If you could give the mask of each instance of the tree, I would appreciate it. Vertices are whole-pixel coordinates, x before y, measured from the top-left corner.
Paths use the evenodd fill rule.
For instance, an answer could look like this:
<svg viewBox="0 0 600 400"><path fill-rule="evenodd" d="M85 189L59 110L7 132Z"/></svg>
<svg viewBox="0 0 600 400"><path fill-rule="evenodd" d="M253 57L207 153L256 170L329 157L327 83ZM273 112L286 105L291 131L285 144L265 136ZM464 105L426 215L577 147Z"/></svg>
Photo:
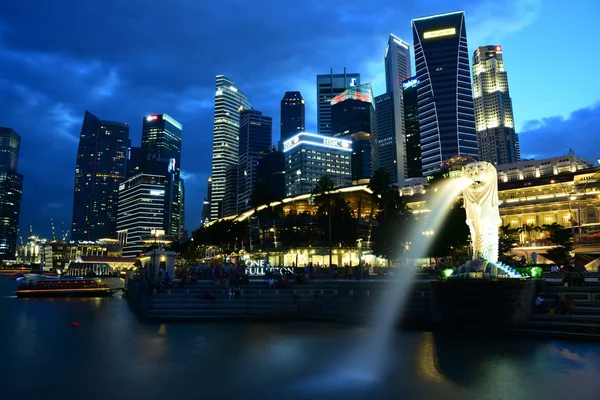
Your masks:
<svg viewBox="0 0 600 400"><path fill-rule="evenodd" d="M559 264L565 265L567 264L573 249L573 236L572 231L555 222L548 225L543 225L543 230L549 233L548 239L555 247L547 251L548 257Z"/></svg>
<svg viewBox="0 0 600 400"><path fill-rule="evenodd" d="M519 230L511 228L510 224L499 226L499 253L506 263L511 257L507 255L510 253L513 248L517 246L518 240L518 236Z"/></svg>
<svg viewBox="0 0 600 400"><path fill-rule="evenodd" d="M451 207L444 221L440 225L438 232L433 232L432 242L428 252L436 261L437 266L441 258L452 256L454 263L457 253L464 249L464 247L469 245L469 229L465 222L466 218L466 213L464 209L462 200L459 200Z"/></svg>
<svg viewBox="0 0 600 400"><path fill-rule="evenodd" d="M372 249L374 254L380 257L387 258L389 267L392 260L397 259L404 253L405 246L411 233L410 227L414 224L414 216L402 198L397 191L389 191L386 197L386 206L380 210L376 217L378 224L374 229L372 235Z"/></svg>
<svg viewBox="0 0 600 400"><path fill-rule="evenodd" d="M341 193L332 193L335 189L335 185L331 177L325 175L320 178L313 191L313 195L316 196L315 201L318 205L318 213L327 216L328 223L327 234L328 232L329 261L329 265L332 266L332 208L336 201L336 200L341 198Z"/></svg>

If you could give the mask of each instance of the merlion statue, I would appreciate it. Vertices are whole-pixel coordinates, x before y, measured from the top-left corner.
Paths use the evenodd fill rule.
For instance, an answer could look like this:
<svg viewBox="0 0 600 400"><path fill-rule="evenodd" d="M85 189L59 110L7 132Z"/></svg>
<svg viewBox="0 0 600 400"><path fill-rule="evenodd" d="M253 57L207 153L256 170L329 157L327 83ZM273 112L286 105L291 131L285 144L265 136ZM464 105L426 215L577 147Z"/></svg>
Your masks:
<svg viewBox="0 0 600 400"><path fill-rule="evenodd" d="M492 263L498 263L499 239L498 228L501 223L499 207L497 172L494 166L487 162L478 162L468 164L462 168L462 177L467 178L472 182L463 191L464 207L466 211L466 222L470 229L473 251L473 260L482 259Z"/></svg>

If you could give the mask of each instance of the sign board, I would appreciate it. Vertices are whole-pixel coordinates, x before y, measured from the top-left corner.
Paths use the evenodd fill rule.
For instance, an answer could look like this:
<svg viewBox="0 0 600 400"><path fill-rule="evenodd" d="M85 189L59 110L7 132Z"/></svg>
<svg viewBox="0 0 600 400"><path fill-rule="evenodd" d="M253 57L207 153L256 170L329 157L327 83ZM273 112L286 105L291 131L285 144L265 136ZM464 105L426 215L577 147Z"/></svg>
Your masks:
<svg viewBox="0 0 600 400"><path fill-rule="evenodd" d="M443 29L432 31L424 32L423 37L425 39L439 38L440 37L452 36L456 34L456 28L452 27L452 28Z"/></svg>
<svg viewBox="0 0 600 400"><path fill-rule="evenodd" d="M327 136L308 133L300 133L283 143L283 151L286 152L295 147L301 144L313 145L346 151L352 151L352 142L348 140Z"/></svg>

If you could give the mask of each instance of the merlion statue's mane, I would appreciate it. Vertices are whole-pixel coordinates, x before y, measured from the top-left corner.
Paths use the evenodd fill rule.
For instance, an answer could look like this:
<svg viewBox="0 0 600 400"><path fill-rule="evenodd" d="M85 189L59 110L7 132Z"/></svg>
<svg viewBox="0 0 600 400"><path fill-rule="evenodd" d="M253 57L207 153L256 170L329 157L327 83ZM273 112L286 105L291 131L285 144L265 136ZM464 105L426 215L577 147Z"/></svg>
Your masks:
<svg viewBox="0 0 600 400"><path fill-rule="evenodd" d="M486 173L488 179L484 180L484 190L478 192L472 191L469 186L463 191L464 203L464 208L466 209L467 219L472 219L472 205L476 204L483 208L498 208L498 191L497 174L495 168L489 168L490 164L486 164L485 175Z"/></svg>

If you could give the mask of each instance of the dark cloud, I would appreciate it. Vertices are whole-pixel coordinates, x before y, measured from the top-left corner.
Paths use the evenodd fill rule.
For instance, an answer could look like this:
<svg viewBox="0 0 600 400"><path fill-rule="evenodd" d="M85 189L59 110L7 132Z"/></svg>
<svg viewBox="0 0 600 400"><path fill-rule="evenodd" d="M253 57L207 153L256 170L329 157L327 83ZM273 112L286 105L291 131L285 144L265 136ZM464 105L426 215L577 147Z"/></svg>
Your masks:
<svg viewBox="0 0 600 400"><path fill-rule="evenodd" d="M522 157L547 158L567 154L571 149L575 150L576 154L587 159L595 164L600 155L600 102L593 107L581 109L574 112L567 118L558 116L525 122L520 136L520 140Z"/></svg>
<svg viewBox="0 0 600 400"><path fill-rule="evenodd" d="M244 1L240 0L203 1L175 0L168 2L156 0L63 0L59 1L3 0L0 15L0 125L12 127L22 135L20 170L25 176L21 228L33 224L36 232L49 233L50 217L70 225L75 158L81 120L86 108L103 119L130 123L132 143L139 143L142 117L150 113L167 113L182 123L184 128L182 167L186 177L186 225L189 230L198 226L211 163L213 98L215 74L226 74L248 96L254 107L274 117L274 140L279 136L279 102L285 90L301 90L307 102L307 126L315 127L315 74L328 72L330 66L339 72L344 66L363 75L363 81L382 81L384 51L388 33L393 32L411 42L410 17L472 7L471 15L480 26L484 20L473 15L488 15L487 8L494 1L446 0L410 0L391 7L389 0L349 0L342 2L309 0L293 3L277 0ZM502 18L501 10L493 14L494 19ZM503 20L520 18L508 13Z"/></svg>

